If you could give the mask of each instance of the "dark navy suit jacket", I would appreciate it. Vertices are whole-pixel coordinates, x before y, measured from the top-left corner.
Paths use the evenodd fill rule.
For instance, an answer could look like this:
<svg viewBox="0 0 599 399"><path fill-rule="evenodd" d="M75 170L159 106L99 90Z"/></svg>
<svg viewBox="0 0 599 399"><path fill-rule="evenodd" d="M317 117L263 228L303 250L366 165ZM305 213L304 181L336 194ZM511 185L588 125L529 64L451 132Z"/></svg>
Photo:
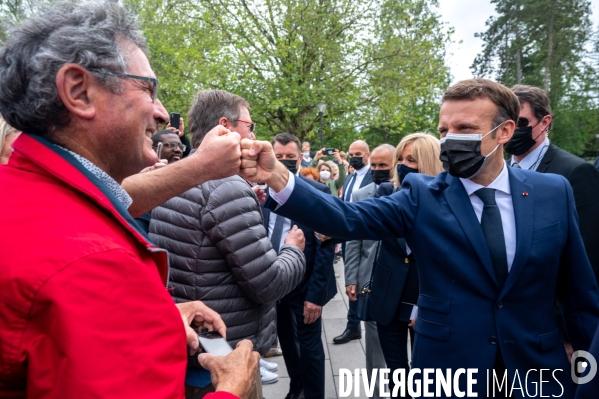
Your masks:
<svg viewBox="0 0 599 399"><path fill-rule="evenodd" d="M293 224L295 224L303 231L306 241L304 252L306 260L306 270L304 276L296 288L286 295L282 300L287 301L296 301L298 305L303 306L303 302L307 301L323 307L337 292L337 287L334 273L333 264L335 253L335 245L321 246L320 242L314 235L314 230L305 225L290 218ZM300 179L313 186L327 195L331 196L329 187L323 184L312 181L301 176ZM269 196L262 208L263 212L264 224L267 232L270 218L270 210L266 205L273 201ZM296 217L296 220L302 220L302 217Z"/></svg>
<svg viewBox="0 0 599 399"><path fill-rule="evenodd" d="M554 314L554 300L561 301L567 329L574 349L588 349L599 322L599 291L578 228L578 221L571 187L565 178L550 174L542 174L508 167L516 225L516 255L503 288L498 287L490 254L480 225L468 196L460 180L444 172L435 177L411 173L403 180L403 189L390 196L350 203L325 195L298 179L289 200L276 212L292 219L300 214L304 224L324 234L345 239L377 240L404 236L416 259L420 279L419 310L412 360L414 368L477 368L479 373L474 389L484 396L486 392L486 371L493 368L499 346L511 380L517 370L520 377L535 368L527 377L530 392L543 377L543 394L573 397L575 388L570 375L570 366L562 344L563 339ZM546 372L541 377L539 369L563 370L554 373L559 383ZM461 390L466 389L466 378L458 380Z"/></svg>

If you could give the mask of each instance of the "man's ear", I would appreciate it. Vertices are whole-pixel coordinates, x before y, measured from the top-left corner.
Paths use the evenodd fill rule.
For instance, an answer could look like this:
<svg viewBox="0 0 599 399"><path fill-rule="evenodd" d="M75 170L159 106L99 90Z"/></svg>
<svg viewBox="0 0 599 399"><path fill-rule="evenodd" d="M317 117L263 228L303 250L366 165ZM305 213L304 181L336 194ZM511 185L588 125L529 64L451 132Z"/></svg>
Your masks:
<svg viewBox="0 0 599 399"><path fill-rule="evenodd" d="M93 99L99 89L99 84L94 80L89 71L79 65L70 63L62 66L59 70L56 76L56 83L58 94L61 100L70 113L85 119L90 119L94 117L96 112Z"/></svg>
<svg viewBox="0 0 599 399"><path fill-rule="evenodd" d="M221 117L217 123L227 128L229 128L230 124L229 119L225 117Z"/></svg>
<svg viewBox="0 0 599 399"><path fill-rule="evenodd" d="M508 120L498 129L497 134L497 143L500 144L504 144L510 141L514 132L515 128L515 122L511 120Z"/></svg>

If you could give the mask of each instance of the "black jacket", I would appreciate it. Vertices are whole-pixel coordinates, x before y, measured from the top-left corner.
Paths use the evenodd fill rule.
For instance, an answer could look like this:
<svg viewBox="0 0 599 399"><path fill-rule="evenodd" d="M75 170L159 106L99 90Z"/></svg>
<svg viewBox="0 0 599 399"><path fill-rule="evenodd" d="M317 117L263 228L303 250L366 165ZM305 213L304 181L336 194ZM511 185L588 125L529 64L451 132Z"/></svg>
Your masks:
<svg viewBox="0 0 599 399"><path fill-rule="evenodd" d="M565 151L551 143L548 149L537 169L539 173L554 173L565 177L572 187L578 215L580 231L592 268L599 284L599 171L590 163Z"/></svg>

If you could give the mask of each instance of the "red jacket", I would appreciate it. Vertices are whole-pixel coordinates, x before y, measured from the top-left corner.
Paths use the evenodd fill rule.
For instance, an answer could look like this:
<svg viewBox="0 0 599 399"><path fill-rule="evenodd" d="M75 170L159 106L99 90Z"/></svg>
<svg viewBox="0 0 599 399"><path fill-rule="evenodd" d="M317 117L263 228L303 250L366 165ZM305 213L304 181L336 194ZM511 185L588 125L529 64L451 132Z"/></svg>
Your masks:
<svg viewBox="0 0 599 399"><path fill-rule="evenodd" d="M135 229L133 219L109 192L92 182L97 180L63 151L55 149L42 139L23 134L13 145L15 149L8 165L0 168L0 397L30 398L183 398L186 362L186 340L181 317L165 287L167 276L167 256ZM219 394L213 397L231 398L230 394Z"/></svg>

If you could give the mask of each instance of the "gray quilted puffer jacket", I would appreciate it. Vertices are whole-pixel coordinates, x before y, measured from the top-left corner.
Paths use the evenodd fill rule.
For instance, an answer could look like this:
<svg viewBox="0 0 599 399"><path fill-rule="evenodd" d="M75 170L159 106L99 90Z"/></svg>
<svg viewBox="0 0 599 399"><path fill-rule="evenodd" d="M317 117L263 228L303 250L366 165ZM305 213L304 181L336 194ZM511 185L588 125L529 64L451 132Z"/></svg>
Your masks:
<svg viewBox="0 0 599 399"><path fill-rule="evenodd" d="M253 340L255 350L264 355L274 343L276 336L276 321L275 302L287 294L300 282L305 270L305 258L303 252L295 245L283 245L277 257L268 238L259 204L250 186L238 175L229 178L207 182L171 199L153 211L150 226L150 235L155 244L169 251L170 275L169 280L171 292L177 302L200 300L220 314L227 327L227 339L233 348L242 339Z"/></svg>

